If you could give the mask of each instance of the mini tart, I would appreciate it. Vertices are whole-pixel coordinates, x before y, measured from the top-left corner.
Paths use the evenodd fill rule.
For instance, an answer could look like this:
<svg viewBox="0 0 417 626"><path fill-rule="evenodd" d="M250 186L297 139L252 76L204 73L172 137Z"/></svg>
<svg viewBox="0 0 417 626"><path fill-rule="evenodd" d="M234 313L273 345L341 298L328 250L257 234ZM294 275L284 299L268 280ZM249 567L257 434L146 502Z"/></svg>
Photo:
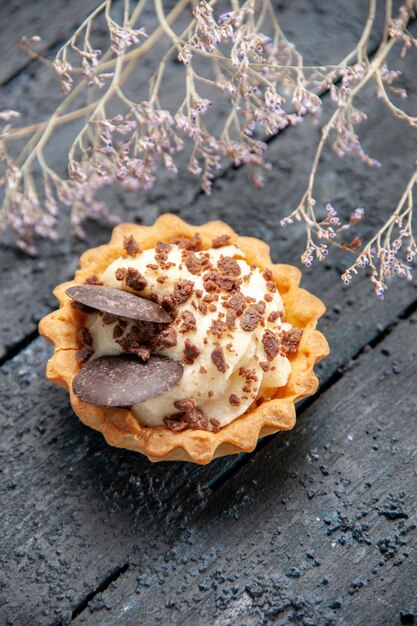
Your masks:
<svg viewBox="0 0 417 626"><path fill-rule="evenodd" d="M259 239L239 236L223 222L215 221L196 227L186 223L174 215L165 214L149 227L132 224L121 224L116 227L108 244L88 250L81 256L80 267L73 280L57 286L53 292L60 304L60 308L43 318L39 325L40 334L55 346L54 353L47 365L46 375L48 379L69 391L72 408L83 423L101 432L110 445L137 451L145 455L152 461L170 460L189 461L201 464L209 463L213 458L250 451L256 447L258 439L281 430L289 430L294 426L296 417L295 403L305 397L314 394L318 385L318 380L313 371L314 364L327 355L329 350L326 340L316 328L317 321L325 311L325 306L319 299L300 287L301 272L294 266L271 263L268 245ZM177 237L190 238L199 233L203 249L211 248L213 239L226 235L230 235L230 243L235 244L246 254L248 263L257 265L261 270L269 268L283 300L286 319L293 327L302 328L303 332L297 353L288 355L292 369L287 385L278 388L272 397L261 402L255 401L250 410L216 432L189 429L181 432L173 432L164 426L143 427L129 409L108 408L84 402L73 393L72 382L80 367L75 355L79 347L78 333L84 325L86 315L72 306L70 298L65 293L69 287L81 284L95 275L99 277L112 262L126 253L123 243L125 237L133 236L142 249L154 248L158 241L168 241Z"/></svg>

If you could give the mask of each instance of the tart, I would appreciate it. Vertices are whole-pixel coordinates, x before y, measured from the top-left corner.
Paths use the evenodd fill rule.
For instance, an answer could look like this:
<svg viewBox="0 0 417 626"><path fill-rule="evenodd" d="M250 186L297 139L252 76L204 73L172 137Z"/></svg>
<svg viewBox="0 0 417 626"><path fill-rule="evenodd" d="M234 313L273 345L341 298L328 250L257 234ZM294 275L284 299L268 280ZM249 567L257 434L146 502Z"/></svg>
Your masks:
<svg viewBox="0 0 417 626"><path fill-rule="evenodd" d="M328 354L328 344L315 325L326 309L320 300L299 286L301 272L293 266L271 263L268 245L258 239L239 236L226 224L215 220L198 227L190 225L173 215L162 215L151 227L123 224L116 227L108 244L88 250L81 256L80 267L73 280L57 286L54 293L61 307L40 321L39 332L56 347L47 367L47 378L68 390L72 407L82 422L102 433L109 444L140 452L152 461L177 460L206 464L216 457L252 451L260 437L291 428L295 425L295 402L316 392L318 381L313 371L314 364Z"/></svg>

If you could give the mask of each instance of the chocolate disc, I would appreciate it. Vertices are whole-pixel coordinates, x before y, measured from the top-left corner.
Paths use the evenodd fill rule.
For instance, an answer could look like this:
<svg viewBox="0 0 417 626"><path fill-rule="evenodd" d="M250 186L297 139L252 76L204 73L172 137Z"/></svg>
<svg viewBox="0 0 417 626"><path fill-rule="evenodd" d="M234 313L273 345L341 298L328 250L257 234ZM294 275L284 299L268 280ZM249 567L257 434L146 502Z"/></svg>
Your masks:
<svg viewBox="0 0 417 626"><path fill-rule="evenodd" d="M102 406L111 406L126 407L158 396L174 387L179 381L183 374L183 367L180 362L161 356L152 356L147 362L143 362L133 355L122 355L118 356L104 356L87 363L73 379L73 391L83 401Z"/></svg>
<svg viewBox="0 0 417 626"><path fill-rule="evenodd" d="M67 289L65 293L77 302L89 307L106 313L110 313L115 315L148 322L165 323L172 322L172 317L161 307L150 300L123 290L104 286L90 285L77 285Z"/></svg>

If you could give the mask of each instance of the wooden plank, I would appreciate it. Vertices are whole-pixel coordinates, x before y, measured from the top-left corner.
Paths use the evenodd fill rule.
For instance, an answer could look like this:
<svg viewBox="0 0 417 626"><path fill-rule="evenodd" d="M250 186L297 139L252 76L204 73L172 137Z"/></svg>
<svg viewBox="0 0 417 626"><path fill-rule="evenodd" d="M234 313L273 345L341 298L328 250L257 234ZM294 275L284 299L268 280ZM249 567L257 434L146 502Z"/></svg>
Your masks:
<svg viewBox="0 0 417 626"><path fill-rule="evenodd" d="M34 2L28 2L20 0L2 0L0 12L0 57L3 61L0 65L0 84L5 83L29 65L31 61L29 57L18 48L18 44L22 37L40 36L43 40L36 48L39 53L47 54L50 48L66 38L98 4L97 0L83 0L82 5L75 0L54 0L53 9L53 14L51 14L51 3L47 0L38 0Z"/></svg>
<svg viewBox="0 0 417 626"><path fill-rule="evenodd" d="M414 424L417 407L414 399L417 319L416 314L405 320L379 345L361 356L345 376L306 411L293 431L271 439L241 470L212 495L203 511L188 523L180 535L174 530L171 535L171 550L167 553L149 547L111 589L96 597L83 616L84 624L107 626L121 622L127 626L139 623L153 624L286 624L291 623L348 625L371 624L401 624L401 613L415 612L416 489L417 481L413 466L417 441ZM82 624L81 616L73 624Z"/></svg>
<svg viewBox="0 0 417 626"><path fill-rule="evenodd" d="M35 332L37 322L53 304L50 291L56 283L72 275L75 260L84 246L74 241L68 241L68 220L63 218L60 229L63 239L52 246L46 243L40 246L40 258L38 266L11 247L0 247L0 291L6 294L5 307L0 313L1 328L0 335L0 359ZM299 0L288 4L280 3L279 14L282 24L311 63L330 62L334 57L335 49L341 58L353 47L359 36L366 16L367 6L359 1L347 4L341 0L332 3L321 1L312 10L311 3ZM117 213L123 220L135 220L150 223L162 212L171 210L179 211L197 221L222 217L223 211L217 206L221 199L214 198L207 203L199 194L198 182L183 171L176 179L163 175L159 184L153 189L139 197L135 194L128 194L115 190L109 192L107 200L110 207L117 206ZM22 123L39 122L39 114L45 118L57 105L61 98L55 74L39 66L33 66L31 78L24 74L19 76L3 89L4 100L9 108L15 108L22 112ZM51 149L51 156L55 167L64 175L66 169L65 154L62 148L71 138L70 128L62 129ZM88 232L90 245L97 245L109 239L110 227L93 225ZM258 236L266 235L270 237L270 230L263 234L263 228L236 221L236 216L228 214L229 218L244 232ZM169 76L172 86L171 93L177 92L182 70L174 63L170 69ZM144 17L144 23L150 33L155 24L155 17L149 11ZM152 59L150 64L139 69L142 81L152 73ZM260 203L264 193L249 191L255 204ZM51 264L48 260L51 255L63 255L62 263ZM239 172L239 180L249 189L246 172ZM235 171L223 180L219 188L229 183L236 176ZM12 315L15 321L12 333L7 331L8 322ZM32 266L37 267L31 281L27 281L26 277ZM298 142L289 146L295 158L298 153ZM306 145L312 144L311 134L307 135ZM301 167L305 156L299 153L299 164ZM382 12L378 12L378 25L380 29ZM342 21L345 25L339 29L333 27ZM30 298L31 303L30 312L25 304ZM295 194L291 199L290 206L297 200ZM230 206L236 212L235 200ZM277 173L283 175L280 164ZM153 60L159 58L157 49ZM283 203L278 194L278 203ZM277 181L281 186L281 175ZM298 190L300 182L293 189Z"/></svg>

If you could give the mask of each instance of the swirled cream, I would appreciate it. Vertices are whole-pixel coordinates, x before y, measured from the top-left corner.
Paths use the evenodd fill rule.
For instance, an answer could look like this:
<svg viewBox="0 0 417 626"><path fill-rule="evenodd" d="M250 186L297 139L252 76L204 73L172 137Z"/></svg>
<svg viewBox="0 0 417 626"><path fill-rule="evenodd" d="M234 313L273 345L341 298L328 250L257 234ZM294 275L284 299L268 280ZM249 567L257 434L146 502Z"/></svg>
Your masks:
<svg viewBox="0 0 417 626"><path fill-rule="evenodd" d="M291 369L283 339L291 330L291 325L283 321L283 302L270 273L248 263L244 254L235 244L204 250L187 249L180 241L176 244L158 243L155 248L140 251L133 256L120 257L107 268L101 277L102 284L115 288L124 289L156 301L172 314L174 321L151 340L151 351L181 361L184 365L183 377L175 387L157 397L132 406L132 411L141 423L150 426L164 425L173 430L179 431L190 427L216 431L247 411L256 399L287 383ZM153 325L140 326L131 320L93 313L86 324L93 342L94 358L131 351L146 359L146 336L156 332Z"/></svg>

